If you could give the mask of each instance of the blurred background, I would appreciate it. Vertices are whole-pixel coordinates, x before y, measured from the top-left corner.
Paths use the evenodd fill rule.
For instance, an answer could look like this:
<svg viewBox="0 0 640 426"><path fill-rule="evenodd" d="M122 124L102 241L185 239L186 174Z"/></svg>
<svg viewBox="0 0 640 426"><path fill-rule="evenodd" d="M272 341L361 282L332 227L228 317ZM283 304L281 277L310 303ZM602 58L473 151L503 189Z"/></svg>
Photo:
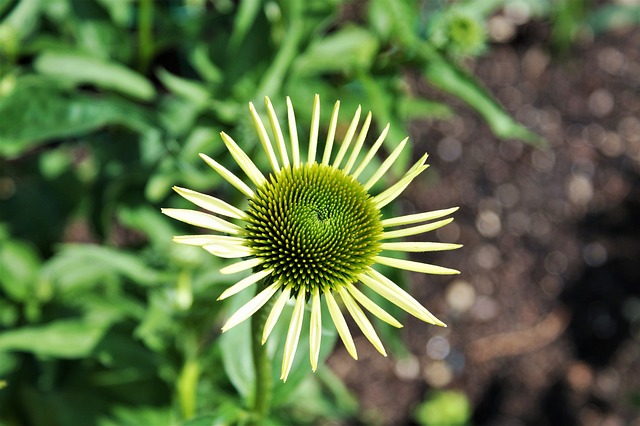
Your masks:
<svg viewBox="0 0 640 426"><path fill-rule="evenodd" d="M326 363L313 376L300 353L289 381L277 387L271 424L374 425L640 425L640 2L633 0L309 0L0 0L0 425L181 425L242 424L250 386L250 345L237 334L219 335L220 327L231 306L215 300L231 281L217 272L223 263L201 250L172 243L171 236L194 231L160 215L159 207L187 207L171 190L173 184L217 195L240 206L246 203L197 157L201 151L225 164L234 164L217 134L225 130L263 166L267 165L248 116L247 103L269 95L283 118L284 96L292 96L302 136L309 121L314 93L322 95L324 124L336 99L342 100L340 130L343 134L358 104L374 113L373 139L390 122L389 148L409 134L412 144L388 178L391 183L411 161L429 151L431 168L415 181L388 213L398 214L460 206L454 223L438 231L432 239L464 243L462 250L413 257L463 271L455 279L407 273L396 278L449 327L436 328L407 317L400 332L379 326L390 356L384 359L356 332L360 361L354 362L341 345L325 348Z"/></svg>

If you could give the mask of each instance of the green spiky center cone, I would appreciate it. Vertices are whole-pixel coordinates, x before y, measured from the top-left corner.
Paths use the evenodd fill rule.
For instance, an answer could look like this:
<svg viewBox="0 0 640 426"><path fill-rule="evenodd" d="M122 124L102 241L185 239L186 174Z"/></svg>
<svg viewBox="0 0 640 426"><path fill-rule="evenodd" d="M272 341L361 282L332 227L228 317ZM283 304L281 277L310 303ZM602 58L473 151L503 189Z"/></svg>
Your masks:
<svg viewBox="0 0 640 426"><path fill-rule="evenodd" d="M380 251L380 238L382 233L381 216L371 197L358 181L341 170L330 166L313 163L294 168L284 168L279 173L271 175L269 181L258 188L249 204L245 240L254 255L262 260L262 267L272 269L273 278L293 285L297 291L302 285L309 291L317 285L321 290L326 286L332 289L355 281L357 276L373 263L373 259Z"/></svg>

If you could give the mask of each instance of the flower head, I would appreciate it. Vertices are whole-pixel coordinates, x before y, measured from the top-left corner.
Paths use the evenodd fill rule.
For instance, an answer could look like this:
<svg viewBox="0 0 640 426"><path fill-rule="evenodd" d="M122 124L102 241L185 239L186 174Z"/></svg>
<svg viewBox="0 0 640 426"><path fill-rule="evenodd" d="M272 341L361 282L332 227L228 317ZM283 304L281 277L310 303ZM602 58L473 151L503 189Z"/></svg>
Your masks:
<svg viewBox="0 0 640 426"><path fill-rule="evenodd" d="M293 107L287 97L289 141L287 145L271 102L265 99L275 147L252 103L249 107L258 135L272 169L266 177L250 158L229 135L221 133L222 140L248 179L250 184L210 157L200 154L209 165L248 199L247 208L239 209L218 198L179 187L173 188L182 196L208 212L179 209L162 209L166 215L187 223L214 231L208 235L177 236L174 240L179 243L199 246L221 258L242 259L223 268L222 273L233 274L251 270L251 274L225 290L219 298L224 299L261 282L265 287L229 318L223 327L225 331L248 319L268 302L274 300L263 331L263 344L267 339L288 301L294 298L295 304L286 339L281 378L285 381L292 365L301 330L306 304L310 302L310 360L313 371L317 368L321 339L321 303L326 303L331 318L349 353L357 360L357 352L350 332L338 303L338 298L365 335L380 353L387 354L364 310L395 327L402 327L399 322L365 295L357 286L364 285L412 315L428 323L445 326L411 296L388 278L372 267L377 264L428 274L454 274L458 271L434 265L384 256L385 251L418 252L456 249L460 245L431 242L397 242L398 238L425 233L451 223L452 218L442 219L454 212L455 208L389 218L382 218L381 209L392 201L427 167L425 154L392 186L374 195L370 193L371 189L389 169L407 143L405 138L366 180L359 179L383 143L389 129L388 125L364 155L360 156L371 121L371 112L367 116L355 138L361 112L359 107L336 153L333 149L340 103L335 104L321 158L317 158L320 103L317 94L313 106L307 158L302 160Z"/></svg>

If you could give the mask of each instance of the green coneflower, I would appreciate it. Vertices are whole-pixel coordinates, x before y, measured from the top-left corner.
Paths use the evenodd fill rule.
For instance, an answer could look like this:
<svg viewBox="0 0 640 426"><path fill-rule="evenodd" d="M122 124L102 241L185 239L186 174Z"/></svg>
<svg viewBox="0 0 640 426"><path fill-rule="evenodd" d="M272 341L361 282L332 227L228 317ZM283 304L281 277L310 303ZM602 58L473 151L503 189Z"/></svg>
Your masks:
<svg viewBox="0 0 640 426"><path fill-rule="evenodd" d="M433 274L457 274L456 270L414 261L384 256L385 251L418 252L455 249L461 245L435 242L397 242L399 238L432 231L451 222L452 218L442 219L458 209L454 208L383 219L381 209L392 201L427 167L425 154L394 184L380 193L370 194L371 188L388 170L408 142L404 138L366 182L358 180L381 146L389 130L388 125L364 156L360 156L371 121L369 112L354 141L361 114L359 106L342 142L334 155L334 143L340 103L335 104L322 154L318 158L318 141L320 102L317 94L313 106L307 159L301 158L294 112L291 102L287 97L288 123L290 144L287 145L271 102L266 97L266 105L275 148L253 104L249 104L251 116L272 170L265 176L236 142L228 134L221 133L222 140L249 180L249 184L210 157L200 154L204 161L249 199L247 208L239 209L217 198L179 187L174 188L179 195L211 213L181 209L163 209L164 214L184 222L214 231L212 235L191 235L174 237L177 243L200 246L218 257L243 259L221 269L225 275L251 270L251 274L225 290L219 299L225 299L262 281L266 287L232 315L223 326L223 332L248 319L271 299L275 300L265 323L262 340L264 344L288 301L293 298L295 303L285 343L281 379L286 380L294 358L301 330L306 303L310 303L310 361L313 371L317 368L321 339L321 303L326 303L332 320L349 353L357 360L356 347L338 303L338 297L363 333L380 353L386 356L385 349L362 308L395 327L402 327L400 323L357 288L364 285L412 315L428 323L444 326L440 321L410 295L372 266L379 264L411 271Z"/></svg>

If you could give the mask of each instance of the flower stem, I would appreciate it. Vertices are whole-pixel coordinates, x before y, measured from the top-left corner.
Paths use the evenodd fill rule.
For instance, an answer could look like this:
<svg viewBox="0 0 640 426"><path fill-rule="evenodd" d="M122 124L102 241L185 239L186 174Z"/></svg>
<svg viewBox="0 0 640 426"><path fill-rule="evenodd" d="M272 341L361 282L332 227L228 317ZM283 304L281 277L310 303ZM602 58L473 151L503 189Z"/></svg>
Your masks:
<svg viewBox="0 0 640 426"><path fill-rule="evenodd" d="M269 358L266 345L262 345L262 335L265 323L273 304L272 300L264 305L261 309L252 316L251 321L251 326L252 352L255 376L254 397L252 411L252 417L250 425L259 425L263 424L264 419L268 417L269 413L273 387L271 359ZM271 284L271 280L267 277L256 289L257 293Z"/></svg>

